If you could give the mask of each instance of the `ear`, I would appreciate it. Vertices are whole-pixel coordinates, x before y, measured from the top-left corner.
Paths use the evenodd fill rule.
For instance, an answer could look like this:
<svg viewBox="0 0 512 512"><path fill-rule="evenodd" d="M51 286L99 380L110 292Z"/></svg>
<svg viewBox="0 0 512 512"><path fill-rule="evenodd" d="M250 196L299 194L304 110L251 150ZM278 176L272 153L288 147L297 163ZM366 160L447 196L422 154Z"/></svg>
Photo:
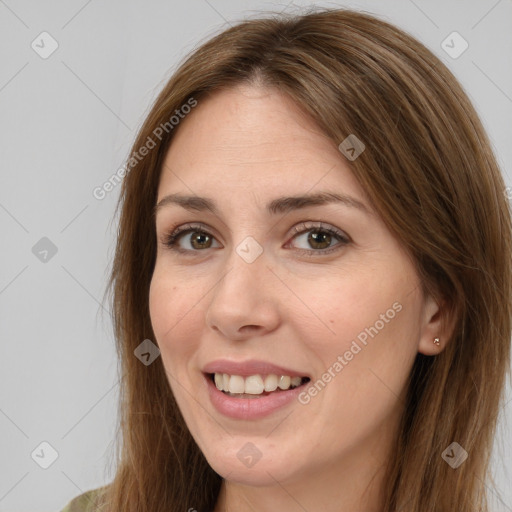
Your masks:
<svg viewBox="0 0 512 512"><path fill-rule="evenodd" d="M425 300L421 318L421 325L420 336L418 344L418 351L425 355L436 355L443 351L453 334L455 326L456 315L452 307L451 309L447 301L436 299L428 294ZM439 338L439 345L434 343L434 338Z"/></svg>

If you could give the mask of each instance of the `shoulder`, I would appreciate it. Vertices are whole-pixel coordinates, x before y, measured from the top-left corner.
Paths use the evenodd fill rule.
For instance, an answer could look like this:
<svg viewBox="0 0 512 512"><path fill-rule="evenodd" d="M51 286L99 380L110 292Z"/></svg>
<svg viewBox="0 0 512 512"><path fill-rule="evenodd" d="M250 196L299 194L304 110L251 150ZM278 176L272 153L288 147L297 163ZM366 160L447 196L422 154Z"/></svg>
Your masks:
<svg viewBox="0 0 512 512"><path fill-rule="evenodd" d="M74 498L69 502L61 512L94 512L98 511L99 497L103 494L107 487L104 486L99 488L90 490L85 492Z"/></svg>

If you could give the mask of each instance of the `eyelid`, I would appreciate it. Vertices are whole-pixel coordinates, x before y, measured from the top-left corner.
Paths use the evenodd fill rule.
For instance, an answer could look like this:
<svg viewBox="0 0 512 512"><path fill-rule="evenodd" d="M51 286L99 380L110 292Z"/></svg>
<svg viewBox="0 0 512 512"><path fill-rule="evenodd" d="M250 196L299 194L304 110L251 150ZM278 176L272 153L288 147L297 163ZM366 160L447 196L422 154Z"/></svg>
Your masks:
<svg viewBox="0 0 512 512"><path fill-rule="evenodd" d="M333 226L326 224L321 221L303 221L296 225L292 229L294 234L302 234L305 232L317 229L320 231L323 231L334 234L348 243L352 241L348 234L341 230ZM313 225L306 225L311 222L316 223Z"/></svg>
<svg viewBox="0 0 512 512"><path fill-rule="evenodd" d="M295 249L301 253L311 256L316 254L319 256L328 254L341 248L338 246L344 246L352 242L351 237L345 232L335 227L320 221L305 220L296 225L291 229L292 233L292 239L285 244L287 245L299 235L303 235L309 231L317 230L331 234L339 239L339 243L332 247L324 249ZM175 224L160 237L160 242L167 248L176 252L196 255L203 251L190 249L182 249L178 244L178 239L181 235L195 231L207 234L217 241L217 237L211 233L214 229L204 223L198 222L192 222L181 225Z"/></svg>
<svg viewBox="0 0 512 512"><path fill-rule="evenodd" d="M199 222L190 222L182 225L174 224L168 231L164 231L160 239L162 244L170 249L173 249L177 251L190 252L200 252L198 251L192 251L188 249L182 249L177 245L177 238L181 235L187 232L196 231L203 232L217 239L214 235L211 235L211 231L216 231L206 224ZM171 246L171 242L176 242L172 247Z"/></svg>

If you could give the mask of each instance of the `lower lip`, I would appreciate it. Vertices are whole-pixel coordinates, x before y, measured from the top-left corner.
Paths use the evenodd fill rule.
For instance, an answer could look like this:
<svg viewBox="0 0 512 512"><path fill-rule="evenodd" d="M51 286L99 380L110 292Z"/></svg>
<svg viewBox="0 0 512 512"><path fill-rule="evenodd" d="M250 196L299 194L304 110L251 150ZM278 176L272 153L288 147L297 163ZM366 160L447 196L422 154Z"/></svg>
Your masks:
<svg viewBox="0 0 512 512"><path fill-rule="evenodd" d="M210 400L219 413L231 418L246 420L253 420L265 417L277 410L282 408L294 401L298 402L298 396L305 387L307 383L301 385L295 388L284 391L277 392L258 398L248 399L231 397L218 389L212 380L209 375L204 375L207 383Z"/></svg>

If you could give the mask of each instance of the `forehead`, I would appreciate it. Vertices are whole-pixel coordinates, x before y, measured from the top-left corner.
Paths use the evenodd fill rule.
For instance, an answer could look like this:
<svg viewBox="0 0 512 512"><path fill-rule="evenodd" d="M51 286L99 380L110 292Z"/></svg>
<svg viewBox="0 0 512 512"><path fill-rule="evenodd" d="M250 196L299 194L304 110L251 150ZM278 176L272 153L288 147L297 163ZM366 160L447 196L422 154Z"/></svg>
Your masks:
<svg viewBox="0 0 512 512"><path fill-rule="evenodd" d="M341 193L345 192L364 196L347 163L334 142L323 133L309 116L287 96L276 89L267 89L246 85L242 85L220 91L198 102L197 106L180 124L164 160L160 179L159 198L172 192L183 192L188 194L207 195L200 192L206 189L240 194L289 195L303 194L316 188Z"/></svg>

